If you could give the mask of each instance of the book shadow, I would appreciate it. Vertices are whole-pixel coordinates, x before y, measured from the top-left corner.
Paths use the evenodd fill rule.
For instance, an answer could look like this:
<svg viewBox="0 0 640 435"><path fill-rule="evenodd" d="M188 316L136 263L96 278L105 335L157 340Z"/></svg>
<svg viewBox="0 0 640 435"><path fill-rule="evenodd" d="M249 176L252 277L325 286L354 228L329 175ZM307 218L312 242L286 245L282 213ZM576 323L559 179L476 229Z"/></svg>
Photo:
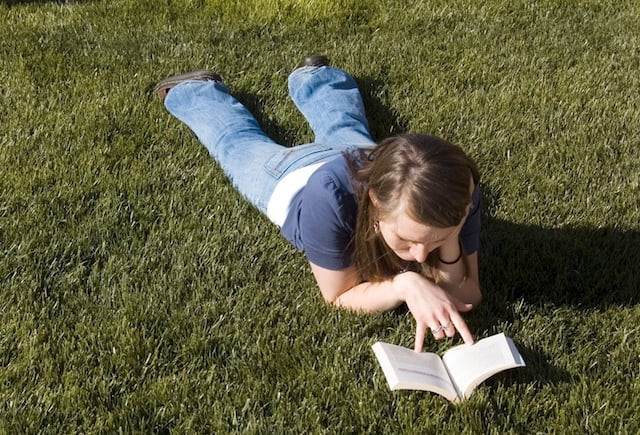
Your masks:
<svg viewBox="0 0 640 435"><path fill-rule="evenodd" d="M515 385L559 386L557 385L571 383L573 379L572 375L567 371L558 367L551 363L551 358L539 349L527 347L515 339L514 342L526 364L526 366L498 373L494 375L483 383L489 386L494 387L499 384L510 385Z"/></svg>

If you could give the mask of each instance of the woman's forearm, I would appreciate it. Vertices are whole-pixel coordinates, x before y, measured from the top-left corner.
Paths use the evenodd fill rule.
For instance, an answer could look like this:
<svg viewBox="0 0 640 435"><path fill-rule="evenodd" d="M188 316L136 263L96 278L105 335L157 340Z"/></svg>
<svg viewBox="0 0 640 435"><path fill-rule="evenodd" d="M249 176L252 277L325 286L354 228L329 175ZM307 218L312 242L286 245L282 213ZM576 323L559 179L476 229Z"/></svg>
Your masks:
<svg viewBox="0 0 640 435"><path fill-rule="evenodd" d="M376 283L364 282L359 284L346 291L335 299L334 305L356 311L365 312L379 312L393 309L405 302L399 293L394 289L392 279Z"/></svg>
<svg viewBox="0 0 640 435"><path fill-rule="evenodd" d="M480 303L482 297L479 285L477 258L477 252L465 258L468 268L466 276L463 257L453 264L447 264L440 262L438 266L440 273L440 278L439 285L452 295L460 300L464 302L473 304L474 306ZM453 256L448 252L449 258ZM442 258L447 258L444 253Z"/></svg>
<svg viewBox="0 0 640 435"><path fill-rule="evenodd" d="M438 268L440 277L438 284L450 293L454 294L462 286L466 285L465 273L463 260L461 259L454 264L449 264L439 263Z"/></svg>
<svg viewBox="0 0 640 435"><path fill-rule="evenodd" d="M441 282L440 285L450 294L463 302L472 304L474 306L478 305L481 301L482 297L479 285L472 277L468 277L460 281L446 282Z"/></svg>

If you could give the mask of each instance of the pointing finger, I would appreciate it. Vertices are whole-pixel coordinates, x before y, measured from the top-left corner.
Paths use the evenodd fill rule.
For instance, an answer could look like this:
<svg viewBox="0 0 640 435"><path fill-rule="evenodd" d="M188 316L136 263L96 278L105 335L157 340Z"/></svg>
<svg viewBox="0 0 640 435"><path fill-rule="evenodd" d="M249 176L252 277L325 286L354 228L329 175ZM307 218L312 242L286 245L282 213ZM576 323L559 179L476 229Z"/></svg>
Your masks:
<svg viewBox="0 0 640 435"><path fill-rule="evenodd" d="M462 317L457 313L451 313L451 321L455 327L455 328L460 334L466 344L473 344L474 340L472 335L470 331Z"/></svg>
<svg viewBox="0 0 640 435"><path fill-rule="evenodd" d="M422 351L427 324L423 323L424 322L416 321L416 330L414 350L419 353Z"/></svg>

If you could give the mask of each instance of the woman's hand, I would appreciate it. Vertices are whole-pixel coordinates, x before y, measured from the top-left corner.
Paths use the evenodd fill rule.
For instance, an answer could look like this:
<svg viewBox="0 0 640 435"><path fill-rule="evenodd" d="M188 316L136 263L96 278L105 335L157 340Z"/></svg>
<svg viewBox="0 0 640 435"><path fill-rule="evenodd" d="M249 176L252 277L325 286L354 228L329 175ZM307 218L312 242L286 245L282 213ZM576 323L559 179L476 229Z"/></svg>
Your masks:
<svg viewBox="0 0 640 435"><path fill-rule="evenodd" d="M453 337L457 329L466 344L472 344L474 340L472 335L459 312L465 312L471 310L473 306L460 301L426 278L414 272L406 272L396 276L393 281L394 288L403 298L416 321L415 352L421 352L422 350L426 331L428 327L436 339L441 339L445 337Z"/></svg>

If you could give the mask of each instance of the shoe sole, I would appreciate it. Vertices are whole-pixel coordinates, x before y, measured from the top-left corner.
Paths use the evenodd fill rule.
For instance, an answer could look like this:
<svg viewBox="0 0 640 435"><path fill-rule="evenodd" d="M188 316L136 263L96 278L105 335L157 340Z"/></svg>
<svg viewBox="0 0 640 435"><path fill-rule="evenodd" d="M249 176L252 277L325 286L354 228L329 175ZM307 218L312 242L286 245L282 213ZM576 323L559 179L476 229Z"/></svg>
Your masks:
<svg viewBox="0 0 640 435"><path fill-rule="evenodd" d="M321 55L312 55L305 58L298 64L297 68L308 67L315 67L328 66L331 64L327 56Z"/></svg>
<svg viewBox="0 0 640 435"><path fill-rule="evenodd" d="M197 70L186 73L169 77L164 79L157 83L153 90L156 95L162 99L164 99L164 97L170 88L184 81L190 80L205 81L211 81L222 82L222 78L217 74L207 70ZM162 95L165 90L164 95Z"/></svg>

